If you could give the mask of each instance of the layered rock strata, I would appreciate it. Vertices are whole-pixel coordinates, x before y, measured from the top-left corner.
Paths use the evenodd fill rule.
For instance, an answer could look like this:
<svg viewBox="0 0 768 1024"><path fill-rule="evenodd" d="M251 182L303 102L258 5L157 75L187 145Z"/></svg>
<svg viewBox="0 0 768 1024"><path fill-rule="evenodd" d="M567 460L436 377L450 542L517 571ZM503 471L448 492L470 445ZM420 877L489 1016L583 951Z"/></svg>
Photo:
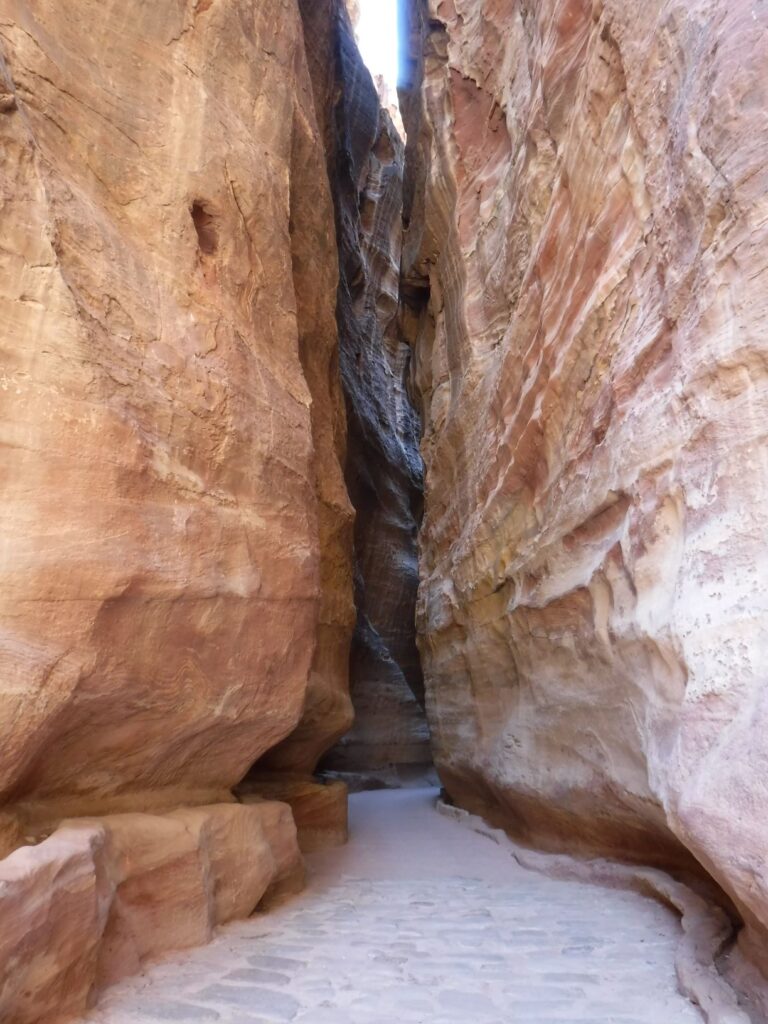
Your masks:
<svg viewBox="0 0 768 1024"><path fill-rule="evenodd" d="M433 741L441 775L453 799L497 819L524 840L571 851L607 851L628 858L702 865L732 897L748 926L741 941L765 962L768 891L764 873L765 666L768 662L766 451L768 395L763 324L768 286L765 196L768 191L768 11L747 1L662 0L640 5L608 1L431 0L413 7L426 28L424 50L413 54L416 72L423 63L423 101L412 91L405 104L412 173L406 282L430 284L429 313L418 313L417 373L422 400L426 486L418 617Z"/></svg>
<svg viewBox="0 0 768 1024"><path fill-rule="evenodd" d="M237 789L238 798L245 804L262 804L265 800L280 801L290 806L297 831L299 847L304 854L343 845L348 840L348 789L343 781L331 779L320 781L299 774L277 773L252 773Z"/></svg>

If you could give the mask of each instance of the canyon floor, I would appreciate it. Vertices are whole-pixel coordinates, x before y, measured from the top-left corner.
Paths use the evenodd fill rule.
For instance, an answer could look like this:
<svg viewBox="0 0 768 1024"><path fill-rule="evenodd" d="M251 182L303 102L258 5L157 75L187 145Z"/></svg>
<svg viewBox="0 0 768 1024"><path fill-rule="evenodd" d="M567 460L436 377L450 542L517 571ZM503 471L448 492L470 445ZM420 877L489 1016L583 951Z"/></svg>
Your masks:
<svg viewBox="0 0 768 1024"><path fill-rule="evenodd" d="M661 905L633 893L556 880L520 868L503 847L434 811L436 791L420 789L361 793L350 798L351 838L346 848L308 857L308 889L275 910L222 929L210 946L168 956L136 977L110 989L87 1018L88 1024L147 1024L153 1022L252 1024L293 1021L309 1024L481 1024L564 1024L685 1024L703 1020L697 1008L677 991L673 956L681 931L676 917Z"/></svg>

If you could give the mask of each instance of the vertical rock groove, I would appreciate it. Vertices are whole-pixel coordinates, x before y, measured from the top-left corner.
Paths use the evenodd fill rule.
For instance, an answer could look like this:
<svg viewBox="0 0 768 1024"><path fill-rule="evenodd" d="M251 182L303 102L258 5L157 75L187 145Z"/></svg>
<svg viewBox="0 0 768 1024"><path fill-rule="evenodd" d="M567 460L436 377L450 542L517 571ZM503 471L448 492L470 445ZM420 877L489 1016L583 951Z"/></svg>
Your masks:
<svg viewBox="0 0 768 1024"><path fill-rule="evenodd" d="M319 607L314 656L308 680L303 715L296 729L262 759L261 768L271 771L311 773L324 752L350 728L353 715L349 692L349 643L355 615L352 582L352 511L343 476L347 435L346 419L339 373L339 336L336 321L336 297L339 275L333 232L332 184L327 177L326 158L328 104L331 98L327 91L334 19L332 5L315 4L309 25L306 10L300 7L303 31L302 61L296 71L302 88L293 130L290 181L290 229L292 270L297 309L300 361L312 395L311 418L316 457L315 480L318 509L321 602Z"/></svg>
<svg viewBox="0 0 768 1024"><path fill-rule="evenodd" d="M416 539L422 484L418 439L419 425L405 386L410 371L410 350L401 338L397 319L401 255L403 144L379 99L346 25L340 35L340 71L344 87L336 115L336 159L337 217L342 275L339 294L340 361L348 414L349 434L346 479L357 514L355 531L357 624L352 644L351 691L358 715L356 725L327 763L337 767L384 767L390 762L429 762L428 738L420 706L423 689L414 625L418 577Z"/></svg>
<svg viewBox="0 0 768 1024"><path fill-rule="evenodd" d="M328 770L380 769L397 763L428 764L431 759L423 702L423 685L414 627L418 574L416 541L422 489L418 419L408 393L411 350L401 336L398 314L402 239L403 145L360 57L345 3L300 3L317 121L324 139L328 173L334 205L339 274L336 308L339 368L346 408L347 438L345 480L354 511L354 587L357 615L349 666L350 692L355 711L355 723L321 764ZM263 758L259 769L305 771L314 767L323 737L310 708L313 691L310 686L307 711L296 732ZM299 193L318 169L296 173ZM309 735L316 741L311 759L301 758ZM312 187L303 188L304 203L312 203ZM327 706L321 705L324 722L329 722Z"/></svg>

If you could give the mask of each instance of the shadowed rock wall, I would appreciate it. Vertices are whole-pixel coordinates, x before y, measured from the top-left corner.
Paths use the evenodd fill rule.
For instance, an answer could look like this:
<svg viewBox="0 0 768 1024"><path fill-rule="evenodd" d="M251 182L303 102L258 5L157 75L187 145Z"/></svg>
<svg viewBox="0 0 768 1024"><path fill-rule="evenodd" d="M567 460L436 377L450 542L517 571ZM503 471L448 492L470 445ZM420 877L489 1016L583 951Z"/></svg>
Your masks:
<svg viewBox="0 0 768 1024"><path fill-rule="evenodd" d="M411 156L406 192L412 213L404 263L406 285L432 289L427 314L414 301L411 318L419 333L416 370L422 401L426 490L418 619L434 748L442 779L455 800L498 819L522 838L553 847L703 865L731 895L750 927L742 941L765 940L768 895L764 874L768 630L766 528L768 394L763 323L768 292L765 198L768 182L768 12L747 1L661 0L642 5L590 0L434 0L414 6L414 85L404 104Z"/></svg>
<svg viewBox="0 0 768 1024"><path fill-rule="evenodd" d="M418 448L419 423L406 389L410 371L410 347L401 339L397 320L402 236L403 144L381 104L370 74L360 57L344 3L306 2L301 5L320 122L324 129L339 248L340 276L337 304L340 367L347 412L348 440L345 479L356 514L354 531L356 624L350 662L350 690L355 709L355 724L321 764L334 769L379 768L391 763L430 762L429 739L422 705L423 687L414 626L418 574L416 539L421 501L421 464ZM267 756L265 764L271 767L281 755L280 749Z"/></svg>

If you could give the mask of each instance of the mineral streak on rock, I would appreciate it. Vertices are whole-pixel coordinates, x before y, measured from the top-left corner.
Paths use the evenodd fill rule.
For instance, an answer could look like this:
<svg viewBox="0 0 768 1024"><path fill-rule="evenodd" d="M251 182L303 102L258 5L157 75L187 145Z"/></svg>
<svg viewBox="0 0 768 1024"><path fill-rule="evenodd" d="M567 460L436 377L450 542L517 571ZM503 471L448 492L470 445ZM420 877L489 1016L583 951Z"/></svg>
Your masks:
<svg viewBox="0 0 768 1024"><path fill-rule="evenodd" d="M741 0L657 0L650 4L581 0L435 0L414 6L427 31L412 68L424 68L423 104L414 88L402 104L416 171L406 190L412 210L405 281L431 284L429 314L420 318L416 366L423 413L426 493L418 616L432 734L441 775L454 800L499 819L525 840L550 846L704 865L739 905L751 944L768 926L768 889L763 870L766 833L766 666L768 658L767 366L764 332L768 287L768 123L768 8Z"/></svg>

